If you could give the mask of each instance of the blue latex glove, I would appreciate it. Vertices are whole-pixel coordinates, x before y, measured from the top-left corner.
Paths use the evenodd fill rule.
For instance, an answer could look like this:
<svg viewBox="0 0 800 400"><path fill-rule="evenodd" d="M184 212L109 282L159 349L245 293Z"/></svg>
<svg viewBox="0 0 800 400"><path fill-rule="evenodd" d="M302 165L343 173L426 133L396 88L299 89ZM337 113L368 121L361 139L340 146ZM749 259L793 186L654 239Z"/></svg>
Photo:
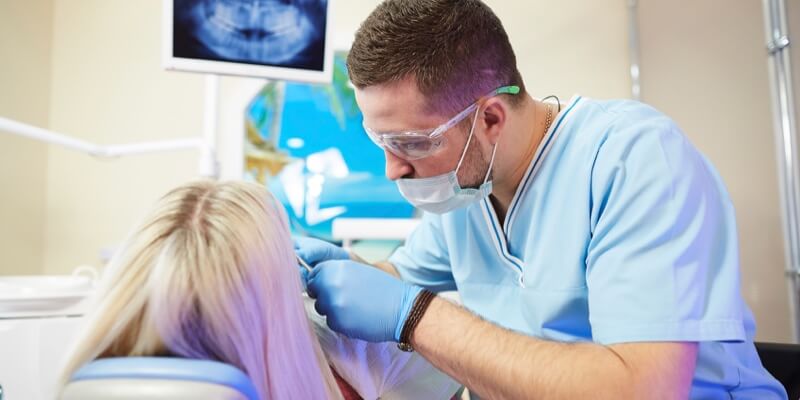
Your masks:
<svg viewBox="0 0 800 400"><path fill-rule="evenodd" d="M317 265L308 277L308 295L316 299L315 308L321 315L325 315L330 328L347 336L372 342L399 341L402 328L418 294L422 291L421 287L404 282L374 267L347 260L325 261Z"/></svg>
<svg viewBox="0 0 800 400"><path fill-rule="evenodd" d="M319 262L330 260L346 260L351 258L347 251L340 247L322 240L306 237L295 237L294 242L295 253L313 268Z"/></svg>
<svg viewBox="0 0 800 400"><path fill-rule="evenodd" d="M306 262L309 266L313 268L320 262L328 260L346 259L350 259L349 253L340 247L322 240L306 237L294 237L294 248L297 255ZM298 267L302 285L306 289L309 272L307 269L298 263Z"/></svg>

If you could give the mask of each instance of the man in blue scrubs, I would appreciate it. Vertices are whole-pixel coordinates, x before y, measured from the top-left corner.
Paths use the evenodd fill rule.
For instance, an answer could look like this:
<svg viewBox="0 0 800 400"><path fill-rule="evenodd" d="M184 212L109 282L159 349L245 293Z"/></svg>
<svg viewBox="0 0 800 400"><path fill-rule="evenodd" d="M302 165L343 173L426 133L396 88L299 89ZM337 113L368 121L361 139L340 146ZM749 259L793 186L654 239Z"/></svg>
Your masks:
<svg viewBox="0 0 800 400"><path fill-rule="evenodd" d="M737 238L733 206L717 172L669 118L650 107L633 101L598 101L577 96L563 103L535 101L526 91L504 28L490 9L478 0L389 0L379 5L361 26L348 57L348 66L368 136L386 152L386 176L396 181L403 196L425 212L420 226L387 262L368 267L339 248L311 240L298 240L298 254L316 266L307 278L309 293L333 330L368 341L397 341L404 350L412 349L476 393L487 398L606 398L783 399L787 393L762 366L753 344L754 320L740 294ZM453 304L432 293L456 289L464 306Z"/></svg>

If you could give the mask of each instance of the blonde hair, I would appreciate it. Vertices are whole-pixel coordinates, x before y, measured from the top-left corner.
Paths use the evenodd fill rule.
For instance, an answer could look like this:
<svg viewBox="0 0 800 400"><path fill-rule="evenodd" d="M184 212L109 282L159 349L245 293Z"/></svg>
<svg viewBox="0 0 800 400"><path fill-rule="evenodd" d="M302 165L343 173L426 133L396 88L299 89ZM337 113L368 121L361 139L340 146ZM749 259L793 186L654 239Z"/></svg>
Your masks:
<svg viewBox="0 0 800 400"><path fill-rule="evenodd" d="M282 207L262 186L243 182L198 181L180 186L162 197L155 208L112 259L97 294L96 304L64 368L62 384L82 365L96 358L169 355L226 362L241 369L251 378L262 399L320 399L342 397L305 313L301 295L302 290L286 216Z"/></svg>

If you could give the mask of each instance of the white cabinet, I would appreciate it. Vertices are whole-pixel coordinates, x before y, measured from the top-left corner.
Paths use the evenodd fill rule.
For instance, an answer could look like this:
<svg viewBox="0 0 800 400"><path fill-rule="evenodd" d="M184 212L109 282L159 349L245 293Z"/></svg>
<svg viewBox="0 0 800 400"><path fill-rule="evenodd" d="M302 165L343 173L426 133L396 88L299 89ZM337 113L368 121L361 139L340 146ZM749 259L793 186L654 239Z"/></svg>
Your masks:
<svg viewBox="0 0 800 400"><path fill-rule="evenodd" d="M26 399L31 400L51 400L55 398L55 385L57 381L60 367L67 348L78 329L82 318L75 316L53 316L51 317L40 317L0 319L0 385L2 385L4 400Z"/></svg>
<svg viewBox="0 0 800 400"><path fill-rule="evenodd" d="M3 400L53 400L56 396L56 385L61 366L69 346L80 328L88 296L92 293L94 279L81 276L0 276L0 385L2 389Z"/></svg>

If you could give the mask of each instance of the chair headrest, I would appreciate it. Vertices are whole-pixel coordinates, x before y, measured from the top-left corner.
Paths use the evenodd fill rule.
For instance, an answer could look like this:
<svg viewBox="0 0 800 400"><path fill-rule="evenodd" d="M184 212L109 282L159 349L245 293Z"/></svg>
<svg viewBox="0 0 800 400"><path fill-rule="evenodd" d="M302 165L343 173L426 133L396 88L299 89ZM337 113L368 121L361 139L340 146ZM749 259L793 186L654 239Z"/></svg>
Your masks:
<svg viewBox="0 0 800 400"><path fill-rule="evenodd" d="M247 375L240 370L228 364L215 361L167 357L121 357L94 360L81 368L72 376L71 381L103 379L146 379L177 380L203 382L226 386L241 392L249 400L258 400L257 391Z"/></svg>

